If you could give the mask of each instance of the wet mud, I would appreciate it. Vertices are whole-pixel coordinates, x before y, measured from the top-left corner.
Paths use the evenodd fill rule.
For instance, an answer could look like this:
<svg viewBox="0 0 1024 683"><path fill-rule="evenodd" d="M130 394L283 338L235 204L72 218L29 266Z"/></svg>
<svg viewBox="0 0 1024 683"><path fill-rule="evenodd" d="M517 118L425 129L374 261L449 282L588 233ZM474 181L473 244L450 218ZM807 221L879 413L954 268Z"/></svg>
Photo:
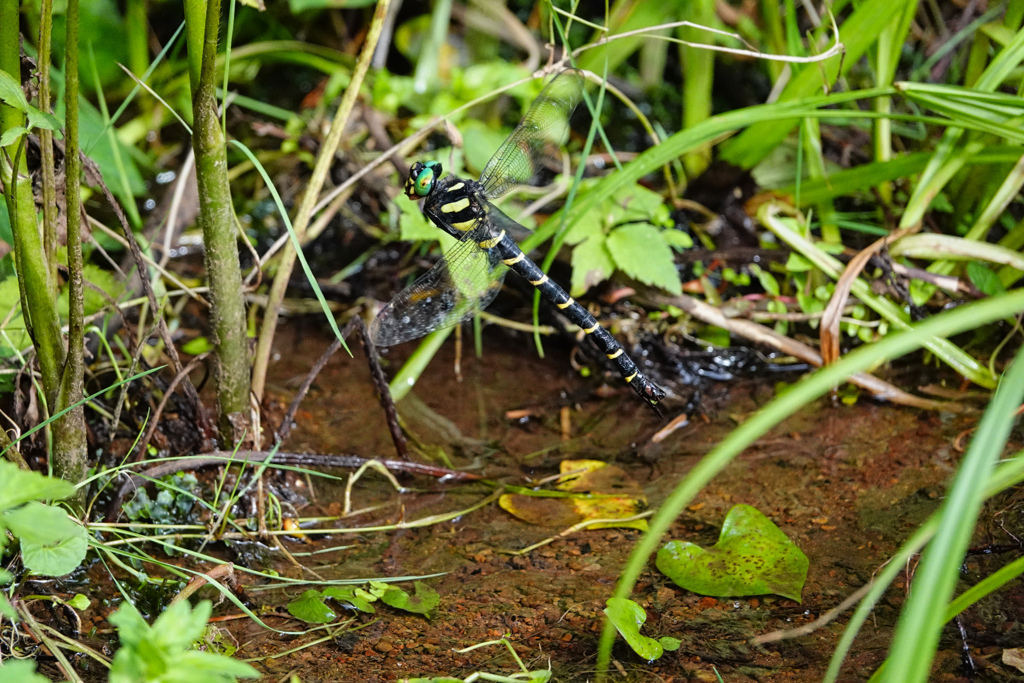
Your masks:
<svg viewBox="0 0 1024 683"><path fill-rule="evenodd" d="M749 644L754 636L811 623L866 583L938 504L959 458L954 438L974 425L978 415L945 415L863 401L851 406L823 400L791 418L746 451L697 496L671 530L671 537L713 546L727 511L737 503L751 504L773 520L809 557L810 568L801 603L774 596L722 599L699 596L676 587L649 563L633 596L647 611L646 635L679 637L683 646L652 663L643 662L619 640L614 651L615 681L715 681L717 672L726 681L820 681L849 614L810 634L766 645ZM234 656L253 661L269 680L384 682L412 676L466 676L478 671L508 675L517 670L506 649L494 645L459 654L456 650L507 636L528 669L551 668L557 681L592 681L603 609L639 531L607 529L577 532L525 554L509 554L557 534L563 529L525 524L493 504L420 528L289 538L284 545L307 567L327 580L420 577L442 596L432 620L379 605L376 615L342 613L332 626L300 636L278 634L245 619L226 601L214 612L239 648ZM452 342L447 343L398 410L411 434L436 463L474 471L494 481L522 486L557 473L560 460L582 457L615 463L642 485L651 506L657 506L688 471L734 427L772 398L773 388L755 381L716 388L706 402L708 412L654 446L650 438L665 425L613 375L607 379L610 397L597 398L594 381L573 376L564 349L549 348L547 360L539 360L525 342L512 349L503 336L487 334L483 359L464 353L456 376ZM298 416L285 450L393 458L395 453L359 347L353 360L340 352L319 375ZM401 494L377 474L367 474L352 488L353 508L367 511L333 524L348 528L403 523L469 509L494 492L484 483L447 484L423 478L401 477ZM1022 628L1021 589L1018 584L966 614L967 644L984 680L1013 680L997 658ZM866 680L885 657L912 567L884 599L864 628L846 662L841 681ZM270 385L273 399L286 405L328 341L317 335L281 330ZM336 481L290 475L301 517L339 514L345 494L343 471ZM269 625L286 632L309 628L288 615L283 606L303 589L263 591L248 592ZM963 643L957 630L947 627L932 680L961 680ZM1000 565L1000 554L979 552L965 566L975 581ZM991 512L977 542L1011 543ZM286 576L308 579L312 576L272 552L264 562ZM395 372L410 350L399 348L384 355L388 373ZM1002 510L1019 516L1019 501L1005 499ZM317 639L324 642L280 655Z"/></svg>

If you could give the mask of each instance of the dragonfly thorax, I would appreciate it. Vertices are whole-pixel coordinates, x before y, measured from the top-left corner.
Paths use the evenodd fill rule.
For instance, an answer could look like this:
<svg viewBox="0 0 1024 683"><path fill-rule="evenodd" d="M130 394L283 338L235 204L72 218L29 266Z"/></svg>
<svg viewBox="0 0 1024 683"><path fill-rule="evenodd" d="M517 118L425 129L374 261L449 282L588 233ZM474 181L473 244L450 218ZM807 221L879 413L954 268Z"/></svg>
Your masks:
<svg viewBox="0 0 1024 683"><path fill-rule="evenodd" d="M480 220L485 214L483 191L479 182L451 174L435 182L429 195L425 197L424 212L431 217L432 222L459 240L464 239L467 233L479 227Z"/></svg>

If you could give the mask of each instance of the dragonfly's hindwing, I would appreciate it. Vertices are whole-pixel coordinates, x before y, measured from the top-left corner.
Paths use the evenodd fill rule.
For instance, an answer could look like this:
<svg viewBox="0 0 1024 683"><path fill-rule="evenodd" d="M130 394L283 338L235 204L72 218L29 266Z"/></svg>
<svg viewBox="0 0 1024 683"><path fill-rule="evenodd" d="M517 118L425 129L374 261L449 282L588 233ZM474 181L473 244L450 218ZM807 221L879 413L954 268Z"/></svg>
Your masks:
<svg viewBox="0 0 1024 683"><path fill-rule="evenodd" d="M486 197L493 199L502 196L515 186L528 183L536 174L557 148L566 141L569 131L569 118L581 99L584 83L582 73L576 70L567 70L562 72L549 83L534 102L518 126L487 163L480 179Z"/></svg>

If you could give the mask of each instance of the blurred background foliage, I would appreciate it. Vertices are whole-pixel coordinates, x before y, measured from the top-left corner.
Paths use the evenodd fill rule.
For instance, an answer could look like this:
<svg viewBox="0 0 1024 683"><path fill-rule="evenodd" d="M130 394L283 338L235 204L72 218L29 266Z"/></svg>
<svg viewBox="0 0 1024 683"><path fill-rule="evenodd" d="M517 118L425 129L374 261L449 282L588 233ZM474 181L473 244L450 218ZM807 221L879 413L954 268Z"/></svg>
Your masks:
<svg viewBox="0 0 1024 683"><path fill-rule="evenodd" d="M589 71L592 87L587 109L603 103L589 159L579 159L592 116L583 110L576 115L566 171L582 163L586 180L580 184L552 169L544 188L520 191L507 210L537 232L525 246L553 238L546 265L561 252L571 266L570 285L576 296L612 278L678 295L685 290L719 307L727 301L742 316L770 322L778 333L814 333L836 286L815 260L824 252L848 262L852 253L896 228L913 226L898 266L932 273L921 280L893 277L878 265L862 275L903 313L854 299L843 310L844 344L875 340L931 308L1004 290L1020 273L1012 254L1024 244L1015 124L1022 112L1015 98L1021 2L966 9L950 2L922 8L915 2L836 2L829 15L791 2L748 4L631 0L577 5L439 1L393 4L357 112L348 124L328 185L343 183L396 143L415 139L320 214L306 239L318 276L335 286L347 281L349 300L386 299L396 283L367 268L395 260L373 246L400 238L432 241L429 227L398 198L408 160L434 157L450 172L475 176L543 85L529 76L557 59ZM187 158L191 114L180 2L96 0L82 7L82 143L142 237L160 243L154 257L162 263L197 251L188 199L177 205L173 235L164 236L169 200ZM226 133L252 150L290 208L303 191L338 99L348 86L374 3L295 0L258 9L243 2L225 16L222 58ZM247 268L258 255L266 275L274 272L273 248L287 230L253 161L232 147L228 157L237 218L253 250L242 253ZM730 339L673 308L661 308L651 329L672 342L697 334L722 345ZM797 230L811 239L809 255L758 223L758 207L780 201L797 215ZM963 357L944 359L969 379L991 387L992 371ZM30 57L39 26L38 2L21 8L25 48ZM91 248L116 256L120 242L97 230ZM989 245L980 251L961 240L935 245L925 234L939 234ZM104 257L91 251L86 259L105 269ZM10 233L0 208L0 240ZM5 341L6 356L24 340ZM826 54L838 38L843 53ZM61 36L59 6L53 29Z"/></svg>

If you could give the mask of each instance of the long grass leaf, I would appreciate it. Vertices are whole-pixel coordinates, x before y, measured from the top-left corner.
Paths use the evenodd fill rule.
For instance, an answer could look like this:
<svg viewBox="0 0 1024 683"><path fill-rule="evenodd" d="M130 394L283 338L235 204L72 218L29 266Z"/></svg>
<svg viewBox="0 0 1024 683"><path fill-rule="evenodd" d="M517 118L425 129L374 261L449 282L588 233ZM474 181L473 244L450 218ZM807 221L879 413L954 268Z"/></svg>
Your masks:
<svg viewBox="0 0 1024 683"><path fill-rule="evenodd" d="M915 573L911 592L900 618L882 680L897 683L914 683L928 680L934 655L945 619L944 611L935 607L948 601L954 590L959 575L961 560L968 546L984 501L985 484L999 459L1014 422L1016 409L1024 399L1024 350L1022 350L1003 378L976 431L943 504L938 531L929 544Z"/></svg>

